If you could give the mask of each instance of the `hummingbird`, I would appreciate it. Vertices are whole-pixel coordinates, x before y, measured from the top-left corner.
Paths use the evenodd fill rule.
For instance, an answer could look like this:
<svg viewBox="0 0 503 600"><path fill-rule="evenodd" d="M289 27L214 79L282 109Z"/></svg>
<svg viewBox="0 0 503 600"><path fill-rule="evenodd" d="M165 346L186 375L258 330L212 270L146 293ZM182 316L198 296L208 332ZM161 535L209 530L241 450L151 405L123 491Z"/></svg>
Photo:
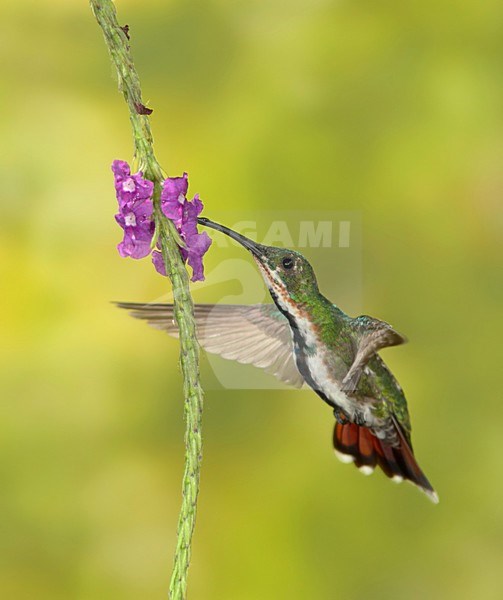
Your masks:
<svg viewBox="0 0 503 600"><path fill-rule="evenodd" d="M337 457L344 463L353 463L365 474L371 474L377 466L390 478L398 483L406 479L424 492L434 503L438 503L438 495L417 463L412 448L410 418L403 390L378 353L382 348L403 344L407 339L385 322L366 315L350 317L321 293L312 266L302 254L293 250L260 244L224 226L200 216L198 223L225 234L235 240L252 254L274 303L249 305L195 304L194 311L199 343L208 352L246 364L252 364L274 375L282 381L295 387L306 384L332 409L335 419L333 443ZM130 311L133 317L145 320L151 325L176 337L178 333L172 304L143 304L120 302L118 306Z"/></svg>

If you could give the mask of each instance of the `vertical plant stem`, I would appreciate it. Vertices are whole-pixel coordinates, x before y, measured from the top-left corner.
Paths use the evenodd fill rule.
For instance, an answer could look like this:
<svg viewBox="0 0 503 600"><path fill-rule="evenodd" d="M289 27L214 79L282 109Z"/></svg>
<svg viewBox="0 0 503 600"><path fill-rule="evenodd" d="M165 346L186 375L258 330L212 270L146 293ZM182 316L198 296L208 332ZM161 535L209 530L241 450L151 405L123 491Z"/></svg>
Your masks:
<svg viewBox="0 0 503 600"><path fill-rule="evenodd" d="M191 555L191 542L195 524L202 449L201 425L202 419L203 395L199 380L199 347L196 336L192 297L190 293L188 274L181 258L177 242L179 238L172 222L164 216L160 208L160 192L164 174L154 154L152 134L148 115L151 111L143 105L140 83L131 55L127 30L119 26L115 6L111 0L90 0L91 8L102 31L113 63L117 70L119 85L128 106L134 141L135 158L145 177L154 182L154 215L166 271L172 283L174 299L174 314L179 328L180 350L180 363L183 377L185 426L185 466L182 485L182 504L179 517L174 565L169 588L169 598L179 600L186 598L187 576Z"/></svg>

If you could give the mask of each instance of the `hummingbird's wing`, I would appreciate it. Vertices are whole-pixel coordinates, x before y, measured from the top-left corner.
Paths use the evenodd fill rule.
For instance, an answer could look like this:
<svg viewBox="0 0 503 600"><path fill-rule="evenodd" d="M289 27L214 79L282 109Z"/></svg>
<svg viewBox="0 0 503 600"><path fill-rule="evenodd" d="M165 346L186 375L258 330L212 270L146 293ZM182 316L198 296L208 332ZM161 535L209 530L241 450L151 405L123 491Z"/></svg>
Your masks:
<svg viewBox="0 0 503 600"><path fill-rule="evenodd" d="M272 374L285 383L300 388L304 381L296 366L291 332L287 320L273 304L242 305L196 304L194 308L198 341L206 351L245 364L252 364ZM130 311L133 317L144 320L154 327L165 331L174 337L178 337L178 328L175 322L172 304L144 304L120 302L116 306Z"/></svg>
<svg viewBox="0 0 503 600"><path fill-rule="evenodd" d="M347 393L352 393L355 391L365 367L372 356L379 350L385 347L398 345L407 342L406 338L397 332L386 322L367 316L361 316L352 320L351 326L357 334L357 349L354 361L342 382L342 390Z"/></svg>

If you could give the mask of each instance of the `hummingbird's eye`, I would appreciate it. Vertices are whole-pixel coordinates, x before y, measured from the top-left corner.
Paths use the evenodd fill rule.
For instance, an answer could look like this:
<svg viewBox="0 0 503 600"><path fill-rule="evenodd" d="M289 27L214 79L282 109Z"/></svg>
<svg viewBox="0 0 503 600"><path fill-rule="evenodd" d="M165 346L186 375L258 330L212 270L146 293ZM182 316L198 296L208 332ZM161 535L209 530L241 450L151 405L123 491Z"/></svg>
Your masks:
<svg viewBox="0 0 503 600"><path fill-rule="evenodd" d="M293 266L294 262L292 258L290 257L286 257L282 259L282 264L285 269L291 269Z"/></svg>

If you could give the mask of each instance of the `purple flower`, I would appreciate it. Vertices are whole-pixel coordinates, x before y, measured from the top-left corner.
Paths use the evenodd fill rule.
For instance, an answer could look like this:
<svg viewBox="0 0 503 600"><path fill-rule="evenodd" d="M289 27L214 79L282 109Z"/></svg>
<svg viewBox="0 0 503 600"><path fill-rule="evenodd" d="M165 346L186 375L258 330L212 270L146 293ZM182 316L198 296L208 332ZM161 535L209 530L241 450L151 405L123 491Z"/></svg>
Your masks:
<svg viewBox="0 0 503 600"><path fill-rule="evenodd" d="M115 215L116 222L124 229L124 237L117 247L121 257L131 257L137 259L143 258L150 254L152 238L154 233L155 226L152 219L153 205L152 200L153 182L143 179L141 172L131 175L129 165L124 161L115 160L112 166L115 180L116 197L119 205L119 213Z"/></svg>
<svg viewBox="0 0 503 600"><path fill-rule="evenodd" d="M128 163L124 161L115 160L112 165L112 170L114 174L116 194L120 209L124 204L139 203L145 200L151 200L154 186L153 182L143 179L141 172L131 175Z"/></svg>
<svg viewBox="0 0 503 600"><path fill-rule="evenodd" d="M206 232L198 233L197 228L197 218L203 209L203 204L196 193L192 201L187 200L186 196L188 188L188 176L186 172L182 177L165 179L161 196L161 211L169 218L173 220L181 237L186 244L186 248L179 249L183 258L193 270L192 281L204 281L204 270L202 259L211 244L211 240ZM159 273L166 274L160 253L153 252L153 262Z"/></svg>
<svg viewBox="0 0 503 600"><path fill-rule="evenodd" d="M156 249L152 252L152 261L157 272L164 276L167 276L166 270L162 254L160 250Z"/></svg>
<svg viewBox="0 0 503 600"><path fill-rule="evenodd" d="M187 200L186 196L188 188L188 174L184 173L182 177L172 178L167 178L164 182L161 194L161 208L163 213L174 222L177 227L181 224L183 213L183 208Z"/></svg>
<svg viewBox="0 0 503 600"><path fill-rule="evenodd" d="M131 175L129 164L125 161L115 160L112 165L119 211L114 217L124 231L124 237L118 248L120 256L138 259L143 258L151 253L153 236L155 232L152 200L154 185L151 181L144 179L141 171ZM204 207L197 194L190 202L186 197L188 186L188 176L185 172L182 177L168 178L164 181L160 200L162 213L173 221L187 248L180 248L181 255L193 270L192 281L204 280L204 271L202 259L211 244L211 240L206 232L197 233L197 218ZM152 261L157 271L166 277L164 261L159 246L152 253Z"/></svg>
<svg viewBox="0 0 503 600"><path fill-rule="evenodd" d="M191 279L191 281L204 281L204 273L203 256L207 251L211 245L212 241L206 232L198 233L197 232L185 238L187 246L187 250L181 248L182 255L187 261L193 272Z"/></svg>

